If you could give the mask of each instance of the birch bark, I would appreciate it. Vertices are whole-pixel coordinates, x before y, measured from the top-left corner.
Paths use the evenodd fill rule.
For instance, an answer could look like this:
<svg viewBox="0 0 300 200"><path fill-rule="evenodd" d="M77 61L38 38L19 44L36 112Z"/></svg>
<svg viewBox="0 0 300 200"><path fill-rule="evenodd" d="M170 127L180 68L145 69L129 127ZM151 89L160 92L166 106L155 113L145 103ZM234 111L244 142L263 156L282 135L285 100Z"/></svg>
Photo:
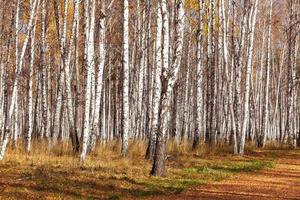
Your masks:
<svg viewBox="0 0 300 200"><path fill-rule="evenodd" d="M254 44L254 37L256 20L258 3L258 0L255 0L254 4L252 8L253 10L253 14L251 17L251 24L249 40L249 48L247 64L246 73L246 81L244 98L243 113L244 113L243 118L241 133L241 136L239 148L239 155L243 156L244 154L244 149L246 137L247 127L248 129L249 117L249 105L250 89L250 85L252 69L252 63Z"/></svg>
<svg viewBox="0 0 300 200"><path fill-rule="evenodd" d="M148 148L146 158L150 159L154 159L153 158L155 151L155 144L158 132L158 128L159 122L158 123L159 113L159 105L161 96L161 84L160 77L162 73L162 19L161 4L159 1L157 4L157 12L156 21L157 25L156 34L155 57L155 62L156 66L155 70L154 81L153 103L152 110L152 124L151 131Z"/></svg>
<svg viewBox="0 0 300 200"><path fill-rule="evenodd" d="M272 31L272 16L273 4L273 0L270 0L269 20L268 36L267 59L267 61L266 77L265 96L265 110L264 121L263 136L262 147L266 146L265 145L268 134L269 124L269 96L270 78L271 59L271 49Z"/></svg>
<svg viewBox="0 0 300 200"><path fill-rule="evenodd" d="M169 51L168 53L169 41L167 38L169 36L168 31L169 33L168 24L168 15L167 4L166 0L162 0L161 2L163 21L163 41L164 39L162 50L163 48L163 73L161 77L162 91L161 95L160 112L159 116L160 122L159 131L157 136L156 147L153 165L152 169L151 174L155 176L165 176L165 168L166 140L168 128L169 112L169 105L171 97L178 74L181 61L181 57L183 44L184 22L184 0L179 0L176 5L177 9L176 30L174 49L174 54L172 60L172 65L168 68L168 59Z"/></svg>
<svg viewBox="0 0 300 200"><path fill-rule="evenodd" d="M34 68L35 50L35 38L37 19L37 15L36 15L33 29L31 33L31 49L30 54L31 54L30 58L29 75L29 84L28 103L28 129L26 145L26 150L28 154L31 150L31 142L33 127L33 87L33 83L34 75L33 77Z"/></svg>
<svg viewBox="0 0 300 200"><path fill-rule="evenodd" d="M128 0L124 0L123 3L123 108L122 131L122 148L121 153L123 157L126 157L128 153L128 145L130 125L129 102L129 50L129 7Z"/></svg>
<svg viewBox="0 0 300 200"><path fill-rule="evenodd" d="M96 95L95 102L95 110L93 122L92 129L91 148L95 148L96 138L99 134L96 133L100 131L99 123L100 117L100 115L101 102L103 87L103 75L105 63L106 50L105 39L105 29L106 29L105 25L106 21L105 19L105 15L103 11L105 5L103 4L102 3L102 8L100 11L101 13L99 31L99 62L98 66L96 90L95 97Z"/></svg>
<svg viewBox="0 0 300 200"><path fill-rule="evenodd" d="M203 24L203 11L204 1L202 0L198 0L199 10L199 28L197 42L197 63L196 84L196 93L195 97L196 97L195 101L196 109L195 118L196 116L194 139L192 148L195 149L199 146L200 134L203 130L202 129L203 99L202 94L203 96L202 87L203 74L202 63L202 44Z"/></svg>
<svg viewBox="0 0 300 200"><path fill-rule="evenodd" d="M86 38L85 42L86 58L87 74L86 83L85 100L84 119L83 132L82 151L80 157L81 162L83 162L86 158L90 136L90 126L91 118L90 120L91 111L92 89L92 77L93 69L95 65L94 56L94 42L95 20L95 0L92 0L91 3L92 9L90 14L89 11L89 6L90 8L89 0L85 0L84 2L85 34Z"/></svg>

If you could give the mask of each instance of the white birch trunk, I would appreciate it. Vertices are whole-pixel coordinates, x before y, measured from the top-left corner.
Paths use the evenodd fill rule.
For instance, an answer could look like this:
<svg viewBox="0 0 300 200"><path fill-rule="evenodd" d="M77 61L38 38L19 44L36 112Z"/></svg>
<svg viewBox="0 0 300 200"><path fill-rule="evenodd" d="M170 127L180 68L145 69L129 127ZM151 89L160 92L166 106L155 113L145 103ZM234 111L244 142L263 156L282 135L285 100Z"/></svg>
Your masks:
<svg viewBox="0 0 300 200"><path fill-rule="evenodd" d="M48 76L47 74L49 65L46 63L47 57L46 58L47 48L47 28L46 23L47 18L46 3L47 0L42 0L42 34L42 45L41 49L42 69L42 103L43 111L42 109L43 125L43 129L41 134L42 138L44 135L48 138L49 138L50 132L51 122L48 105L48 79L47 81Z"/></svg>
<svg viewBox="0 0 300 200"><path fill-rule="evenodd" d="M35 50L35 36L37 19L37 15L36 14L35 21L33 30L31 33L31 53L30 51L31 56L29 70L29 85L28 104L28 129L26 145L26 151L29 153L31 150L31 141L33 129L33 115L34 117L33 110L33 83L34 75L33 77L34 68Z"/></svg>
<svg viewBox="0 0 300 200"><path fill-rule="evenodd" d="M65 65L64 69L65 77L65 85L67 100L67 114L68 122L70 130L70 135L72 140L73 148L75 152L79 151L79 140L77 134L75 122L74 108L73 103L73 98L71 84L72 78L72 74L70 68L70 64L71 56L73 52L73 45L75 37L77 26L78 17L79 11L79 4L77 0L74 0L74 13L73 17L74 21L73 22L72 33L69 45L69 50L67 59ZM66 27L66 25L63 26ZM64 34L66 34L65 31Z"/></svg>
<svg viewBox="0 0 300 200"><path fill-rule="evenodd" d="M265 95L265 108L264 125L262 146L264 147L265 145L268 134L269 126L269 96L270 78L271 59L271 49L272 31L272 16L273 4L273 0L270 0L269 22L268 38L267 63L266 83L265 90L266 88Z"/></svg>
<svg viewBox="0 0 300 200"><path fill-rule="evenodd" d="M178 13L176 21L176 31L174 51L172 62L169 70L168 64L169 46L169 40L167 39L169 36L168 21L168 17L167 4L166 0L162 0L161 2L163 21L163 52L163 63L162 86L161 100L160 107L161 105L160 118L160 128L159 132L157 136L155 156L151 174L155 176L165 176L165 162L166 144L166 140L168 128L169 116L169 106L171 97L178 74L181 61L181 57L183 45L184 21L184 0L179 0L177 3L177 11Z"/></svg>
<svg viewBox="0 0 300 200"><path fill-rule="evenodd" d="M203 120L202 122L203 116L203 99L202 94L203 96L202 85L203 78L202 59L202 44L203 24L203 15L204 7L203 9L204 4L203 0L198 0L199 10L199 30L197 38L197 61L196 82L196 95L195 93L196 102L195 100L196 106L196 111L195 132L193 144L193 149L195 149L198 147L200 138L200 133L203 131L202 126Z"/></svg>
<svg viewBox="0 0 300 200"><path fill-rule="evenodd" d="M80 157L82 163L86 158L90 136L90 124L91 120L90 117L91 113L92 87L92 78L93 68L95 67L94 54L94 42L95 20L95 0L91 0L93 1L91 2L92 8L91 13L89 13L89 2L90 1L86 0L84 2L85 27L86 41L85 40L86 56L87 76L86 83L85 100L84 119L83 136L82 151Z"/></svg>
<svg viewBox="0 0 300 200"><path fill-rule="evenodd" d="M99 35L99 60L96 85L95 102L95 110L93 122L92 129L91 148L95 148L96 140L97 136L99 136L100 126L99 128L100 112L102 95L103 87L103 75L105 64L106 49L105 42L105 32L106 28L105 25L106 19L105 21L105 16L101 16L100 20ZM102 5L102 9L104 8L104 5ZM102 10L100 11L103 12Z"/></svg>
<svg viewBox="0 0 300 200"><path fill-rule="evenodd" d="M256 19L258 3L258 0L255 0L255 2L252 8L253 10L253 15L249 17L251 17L251 23L249 41L249 48L247 64L246 73L246 81L244 101L243 110L244 116L242 124L241 135L239 149L239 155L244 155L244 149L246 137L247 127L248 129L249 117L249 105L250 89L250 85L252 69L252 62L254 47L254 38Z"/></svg>
<svg viewBox="0 0 300 200"><path fill-rule="evenodd" d="M123 123L122 144L122 148L121 153L123 157L127 156L128 152L128 146L129 134L130 126L129 128L130 123L129 104L129 29L129 7L128 0L124 0L123 3L124 3L123 8L123 120L122 118Z"/></svg>
<svg viewBox="0 0 300 200"><path fill-rule="evenodd" d="M152 117L152 122L151 133L149 141L148 152L148 158L153 159L153 158L155 151L155 144L158 132L158 128L159 122L158 123L159 114L159 110L161 94L161 82L160 78L162 73L162 18L161 5L158 1L157 10L156 22L157 26L156 32L155 59L155 65L156 65L154 77L154 89L153 96Z"/></svg>

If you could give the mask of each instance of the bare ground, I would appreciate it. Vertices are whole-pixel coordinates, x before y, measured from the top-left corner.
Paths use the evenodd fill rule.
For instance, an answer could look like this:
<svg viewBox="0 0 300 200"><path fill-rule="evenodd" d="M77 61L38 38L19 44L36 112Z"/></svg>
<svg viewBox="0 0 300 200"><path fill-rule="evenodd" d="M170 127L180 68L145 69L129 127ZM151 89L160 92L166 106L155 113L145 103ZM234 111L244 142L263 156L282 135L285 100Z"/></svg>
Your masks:
<svg viewBox="0 0 300 200"><path fill-rule="evenodd" d="M273 168L250 173L243 173L220 182L211 183L211 184L193 187L182 193L170 196L162 196L150 197L147 199L158 199L162 200L164 199L181 200L196 199L207 200L205 199L222 200L262 200L279 199L300 200L300 152L294 152L287 155L282 155L277 158L275 167Z"/></svg>

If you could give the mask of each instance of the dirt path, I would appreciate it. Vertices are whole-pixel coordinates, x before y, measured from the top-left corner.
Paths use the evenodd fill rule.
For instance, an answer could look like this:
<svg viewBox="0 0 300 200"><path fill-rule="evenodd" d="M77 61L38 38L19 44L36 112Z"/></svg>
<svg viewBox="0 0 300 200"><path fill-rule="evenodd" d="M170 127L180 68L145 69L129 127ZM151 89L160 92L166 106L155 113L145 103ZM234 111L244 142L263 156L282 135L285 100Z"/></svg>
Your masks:
<svg viewBox="0 0 300 200"><path fill-rule="evenodd" d="M274 168L260 171L253 173L246 173L238 175L226 180L212 184L195 187L188 190L180 194L166 197L152 197L148 199L162 199L182 200L195 199L228 200L263 200L278 199L300 200L300 152L288 155L276 159L276 163Z"/></svg>

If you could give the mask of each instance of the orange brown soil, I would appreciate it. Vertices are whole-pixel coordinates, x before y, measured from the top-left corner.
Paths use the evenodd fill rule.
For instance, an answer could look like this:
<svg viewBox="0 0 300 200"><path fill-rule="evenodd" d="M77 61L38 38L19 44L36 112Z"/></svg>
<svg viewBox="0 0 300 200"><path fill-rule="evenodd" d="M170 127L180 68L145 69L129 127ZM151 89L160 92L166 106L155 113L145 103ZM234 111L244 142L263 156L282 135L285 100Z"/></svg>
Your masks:
<svg viewBox="0 0 300 200"><path fill-rule="evenodd" d="M166 200L170 199L175 200L186 200L190 199L213 200L279 200L283 199L294 200L300 200L300 152L295 152L288 155L281 155L276 160L276 164L274 168L262 170L257 172L243 173L222 181L213 183L211 184L193 187L182 193L170 196L164 196L150 197L146 199L155 199Z"/></svg>

